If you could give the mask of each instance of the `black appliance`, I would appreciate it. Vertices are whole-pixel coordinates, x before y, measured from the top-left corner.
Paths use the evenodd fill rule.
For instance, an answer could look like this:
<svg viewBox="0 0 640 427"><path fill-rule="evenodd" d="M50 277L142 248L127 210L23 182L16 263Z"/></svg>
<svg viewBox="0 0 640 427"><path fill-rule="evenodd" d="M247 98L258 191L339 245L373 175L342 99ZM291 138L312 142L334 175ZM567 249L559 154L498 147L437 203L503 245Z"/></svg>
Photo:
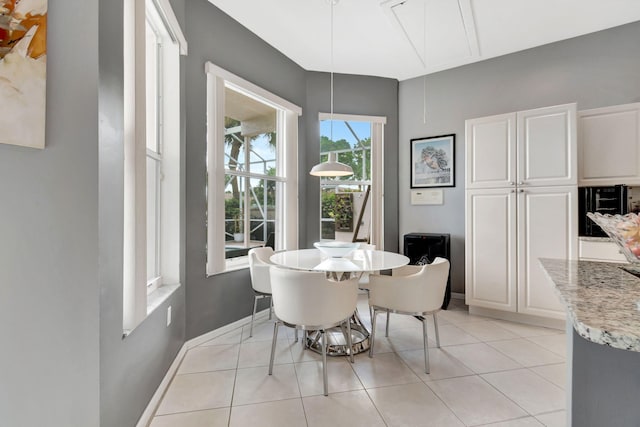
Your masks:
<svg viewBox="0 0 640 427"><path fill-rule="evenodd" d="M616 186L583 187L579 187L579 235L593 237L608 237L602 229L586 216L587 212L616 215L617 214L623 215L628 213L629 207L628 187L625 185L614 185Z"/></svg>
<svg viewBox="0 0 640 427"><path fill-rule="evenodd" d="M441 257L450 260L450 234L420 233L409 233L404 236L404 255L410 259L409 264L415 265L424 254L432 261L437 257ZM450 271L442 307L443 310L447 308L451 298L451 274Z"/></svg>

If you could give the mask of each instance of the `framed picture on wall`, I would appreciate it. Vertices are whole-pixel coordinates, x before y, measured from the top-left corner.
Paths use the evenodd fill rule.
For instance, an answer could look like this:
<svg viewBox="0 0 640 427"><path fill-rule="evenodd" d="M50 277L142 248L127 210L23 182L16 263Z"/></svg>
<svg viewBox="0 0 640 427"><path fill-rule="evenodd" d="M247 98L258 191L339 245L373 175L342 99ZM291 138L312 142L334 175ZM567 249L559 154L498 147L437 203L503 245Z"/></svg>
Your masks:
<svg viewBox="0 0 640 427"><path fill-rule="evenodd" d="M411 147L410 151L411 171L411 188L446 187L451 187L455 186L454 178L455 174L455 134L410 139Z"/></svg>

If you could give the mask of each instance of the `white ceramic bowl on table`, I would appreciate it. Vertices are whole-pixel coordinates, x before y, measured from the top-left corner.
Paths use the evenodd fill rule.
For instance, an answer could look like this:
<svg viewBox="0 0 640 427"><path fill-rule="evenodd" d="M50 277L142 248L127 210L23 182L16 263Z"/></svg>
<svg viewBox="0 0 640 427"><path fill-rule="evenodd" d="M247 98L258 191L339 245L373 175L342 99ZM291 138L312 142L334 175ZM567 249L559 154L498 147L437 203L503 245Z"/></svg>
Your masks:
<svg viewBox="0 0 640 427"><path fill-rule="evenodd" d="M346 256L359 247L359 243L346 242L336 241L327 241L325 242L315 242L314 247L321 251L321 253L328 257L333 258L341 258Z"/></svg>

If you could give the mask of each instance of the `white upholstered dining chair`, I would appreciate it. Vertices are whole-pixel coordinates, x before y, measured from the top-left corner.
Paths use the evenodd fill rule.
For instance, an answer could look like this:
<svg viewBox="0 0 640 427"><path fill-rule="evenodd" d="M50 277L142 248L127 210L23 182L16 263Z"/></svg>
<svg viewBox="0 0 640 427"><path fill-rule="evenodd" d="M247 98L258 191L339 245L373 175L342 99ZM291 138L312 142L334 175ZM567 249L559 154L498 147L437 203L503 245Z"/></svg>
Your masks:
<svg viewBox="0 0 640 427"><path fill-rule="evenodd" d="M348 349L352 349L350 318L356 309L358 288L356 276L348 280L336 281L328 279L324 272L316 272L293 270L272 266L270 270L272 289L273 307L276 319L273 336L269 369L269 375L273 374L273 367L278 330L280 324L304 330L313 330L321 332L324 394L328 396L327 356L327 345L328 335L324 332L329 328L347 323L344 331ZM351 361L353 363L353 352L349 350Z"/></svg>
<svg viewBox="0 0 640 427"><path fill-rule="evenodd" d="M392 276L376 275L370 275L369 284L369 302L372 312L372 327L369 357L373 357L376 327L376 319L378 312L396 313L414 316L422 319L423 331L423 341L425 364L425 372L429 373L429 360L426 316L430 314L433 316L437 347L440 347L439 333L436 313L441 309L449 273L450 264L448 260L443 258L435 258L433 263L419 266L415 265L409 265L392 270ZM389 315L387 315L386 337L389 333Z"/></svg>
<svg viewBox="0 0 640 427"><path fill-rule="evenodd" d="M254 301L251 321L250 332L249 336L252 337L254 323L258 300L265 298L271 298L271 285L269 269L272 264L269 259L275 253L271 247L266 246L251 249L248 253L249 261L249 266L252 286L254 293ZM271 320L272 301L270 301L269 316Z"/></svg>

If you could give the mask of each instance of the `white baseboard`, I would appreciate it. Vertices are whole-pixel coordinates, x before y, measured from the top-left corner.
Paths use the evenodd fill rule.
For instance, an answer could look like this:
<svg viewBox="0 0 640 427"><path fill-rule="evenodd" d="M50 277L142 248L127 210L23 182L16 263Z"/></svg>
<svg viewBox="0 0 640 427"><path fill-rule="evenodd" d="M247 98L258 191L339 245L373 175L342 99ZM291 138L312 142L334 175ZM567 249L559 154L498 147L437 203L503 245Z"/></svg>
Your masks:
<svg viewBox="0 0 640 427"><path fill-rule="evenodd" d="M151 422L159 404L177 371L184 357L189 349L196 347L208 341L249 324L251 320L250 315L237 321L189 340L183 344L156 391L152 397L137 423L135 427L147 427ZM256 313L256 321L268 316L269 308Z"/></svg>
<svg viewBox="0 0 640 427"><path fill-rule="evenodd" d="M469 306L469 313L475 315L483 316L501 320L505 320L530 325L550 328L554 329L565 330L565 320L549 318L545 318L526 314L509 312L481 307L473 306Z"/></svg>
<svg viewBox="0 0 640 427"><path fill-rule="evenodd" d="M152 397L145 410L142 414L136 426L137 427L147 427L151 422L158 406L165 392L178 369L186 353L187 349L184 343L170 366L158 388Z"/></svg>

